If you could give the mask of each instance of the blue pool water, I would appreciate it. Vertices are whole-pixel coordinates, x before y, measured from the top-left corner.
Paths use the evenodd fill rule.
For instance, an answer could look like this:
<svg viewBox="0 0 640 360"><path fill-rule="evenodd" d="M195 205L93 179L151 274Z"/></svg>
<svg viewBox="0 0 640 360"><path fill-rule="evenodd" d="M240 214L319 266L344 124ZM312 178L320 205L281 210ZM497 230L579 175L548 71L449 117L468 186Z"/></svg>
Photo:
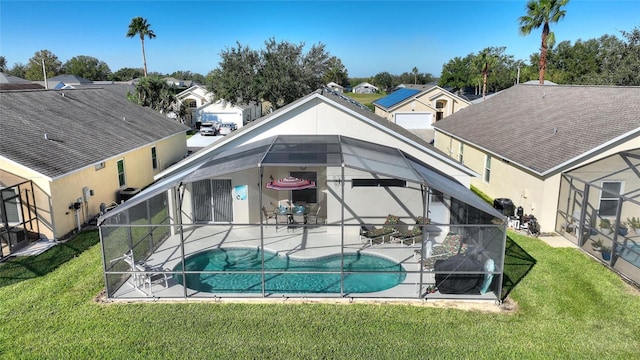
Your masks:
<svg viewBox="0 0 640 360"><path fill-rule="evenodd" d="M185 259L186 271L226 271L235 273L204 273L186 274L186 287L197 291L217 293L222 292L262 292L262 283L261 269L262 253L259 249L247 249L229 248L204 251L191 256ZM292 271L340 271L341 259L340 255L311 259L300 260L278 255L272 252L264 251L265 271L281 271L285 273L271 274L265 274L265 291L273 293L340 293L340 274L312 273L286 273ZM399 284L407 277L401 264L377 256L358 254L344 254L344 271L353 273L345 274L344 283L345 293L365 293L386 290ZM182 274L176 274L176 278L181 285L183 281ZM174 271L182 271L182 264L175 266Z"/></svg>

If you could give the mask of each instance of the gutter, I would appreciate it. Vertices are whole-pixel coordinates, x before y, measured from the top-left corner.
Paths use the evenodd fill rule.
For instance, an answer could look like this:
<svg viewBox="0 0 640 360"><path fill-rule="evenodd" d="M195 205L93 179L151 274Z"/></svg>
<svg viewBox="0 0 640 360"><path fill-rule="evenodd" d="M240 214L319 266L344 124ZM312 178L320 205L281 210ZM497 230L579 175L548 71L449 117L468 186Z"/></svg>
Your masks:
<svg viewBox="0 0 640 360"><path fill-rule="evenodd" d="M566 170L571 164L581 162L587 159L594 154L602 151L606 148L621 142L627 138L633 138L636 134L640 135L640 127L608 141L580 155L565 161L551 168L541 172L534 170L531 168L513 160L502 156L481 146L440 128L433 127L434 129L458 140L461 140L493 156L507 161L540 177L546 177L552 174Z"/></svg>

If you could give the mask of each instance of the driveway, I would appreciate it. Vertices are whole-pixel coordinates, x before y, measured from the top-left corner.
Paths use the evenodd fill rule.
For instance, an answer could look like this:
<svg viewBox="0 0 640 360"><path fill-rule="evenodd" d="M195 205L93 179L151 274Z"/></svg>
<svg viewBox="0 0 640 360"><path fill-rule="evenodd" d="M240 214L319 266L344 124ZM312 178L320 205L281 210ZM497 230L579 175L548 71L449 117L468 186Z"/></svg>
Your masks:
<svg viewBox="0 0 640 360"><path fill-rule="evenodd" d="M195 152L216 142L224 138L225 137L221 135L217 136L203 136L199 133L196 134L187 139L187 147L190 152Z"/></svg>

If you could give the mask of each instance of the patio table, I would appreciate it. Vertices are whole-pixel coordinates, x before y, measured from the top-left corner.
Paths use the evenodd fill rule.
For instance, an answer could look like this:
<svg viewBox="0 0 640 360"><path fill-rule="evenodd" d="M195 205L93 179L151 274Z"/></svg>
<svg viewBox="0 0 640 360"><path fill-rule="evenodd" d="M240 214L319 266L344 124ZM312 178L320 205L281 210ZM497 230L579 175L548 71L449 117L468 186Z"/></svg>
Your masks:
<svg viewBox="0 0 640 360"><path fill-rule="evenodd" d="M288 207L283 210L276 209L275 213L278 214L282 214L280 215L286 214L288 217L289 223L293 223L293 216L294 214L298 214L299 213L293 209L296 207ZM304 217L304 222L306 225L307 221L307 215L308 215L310 211L309 207L305 206L304 207L303 213Z"/></svg>

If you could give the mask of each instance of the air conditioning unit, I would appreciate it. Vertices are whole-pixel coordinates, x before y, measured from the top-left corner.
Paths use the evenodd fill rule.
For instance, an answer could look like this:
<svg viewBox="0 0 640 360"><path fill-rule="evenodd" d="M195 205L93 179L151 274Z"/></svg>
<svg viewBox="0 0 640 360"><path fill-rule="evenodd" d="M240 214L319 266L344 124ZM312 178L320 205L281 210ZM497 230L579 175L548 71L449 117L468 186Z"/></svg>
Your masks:
<svg viewBox="0 0 640 360"><path fill-rule="evenodd" d="M128 187L123 189L119 190L117 198L117 203L121 203L128 200L137 194L142 190L139 188Z"/></svg>

